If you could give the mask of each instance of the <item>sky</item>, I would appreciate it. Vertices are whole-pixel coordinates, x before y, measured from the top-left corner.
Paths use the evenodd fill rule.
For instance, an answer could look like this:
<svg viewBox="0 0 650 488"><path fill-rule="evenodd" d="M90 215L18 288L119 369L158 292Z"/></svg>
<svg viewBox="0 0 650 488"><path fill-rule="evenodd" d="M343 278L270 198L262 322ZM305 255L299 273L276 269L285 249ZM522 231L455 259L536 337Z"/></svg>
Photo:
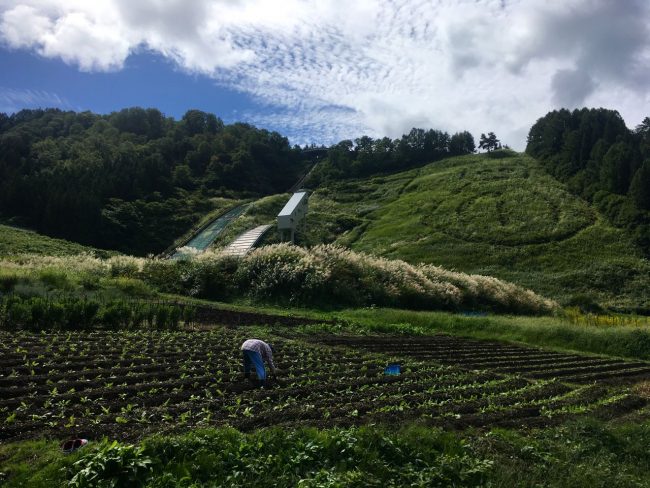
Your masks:
<svg viewBox="0 0 650 488"><path fill-rule="evenodd" d="M329 144L363 135L395 138L415 127L453 132L468 130L476 137L493 130L502 142L523 151L529 127L548 112L557 108L603 107L618 110L631 129L650 113L650 0L131 0L0 0L0 112L12 113L24 108L51 107L107 113L131 106L154 107L178 119L190 108L214 113L227 122L244 121L282 133L296 144Z"/></svg>

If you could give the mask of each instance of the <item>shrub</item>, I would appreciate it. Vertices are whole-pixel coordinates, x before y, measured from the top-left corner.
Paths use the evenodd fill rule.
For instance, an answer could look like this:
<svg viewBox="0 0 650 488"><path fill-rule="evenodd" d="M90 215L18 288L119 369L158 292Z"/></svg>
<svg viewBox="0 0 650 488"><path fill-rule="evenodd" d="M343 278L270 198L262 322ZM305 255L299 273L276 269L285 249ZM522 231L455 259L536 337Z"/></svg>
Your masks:
<svg viewBox="0 0 650 488"><path fill-rule="evenodd" d="M513 284L490 277L452 272L430 265L413 266L403 261L378 258L355 252L333 245L321 245L308 250L287 244L278 244L255 250L240 261L236 276L241 291L257 298L285 299L293 302L359 306L378 305L422 309L452 309L465 308L536 314L552 312L557 308L557 304Z"/></svg>
<svg viewBox="0 0 650 488"><path fill-rule="evenodd" d="M65 304L65 321L64 328L73 330L87 329L93 326L100 307L99 303L92 301L76 299L68 300Z"/></svg>
<svg viewBox="0 0 650 488"><path fill-rule="evenodd" d="M44 287L42 283L34 282L30 280L21 280L14 286L13 290L13 294L18 296L25 297L42 297L48 295L48 290Z"/></svg>
<svg viewBox="0 0 650 488"><path fill-rule="evenodd" d="M162 330L169 328L169 323L171 322L171 318L170 307L162 306L158 305L155 310L155 328Z"/></svg>
<svg viewBox="0 0 650 488"><path fill-rule="evenodd" d="M0 293L7 293L11 292L13 288L17 285L20 279L18 275L11 272L7 272L3 270L0 270Z"/></svg>
<svg viewBox="0 0 650 488"><path fill-rule="evenodd" d="M184 293L185 291L181 285L182 264L158 259L153 259L147 261L144 265L140 276L144 281L156 287L159 291L167 293Z"/></svg>
<svg viewBox="0 0 650 488"><path fill-rule="evenodd" d="M132 314L132 309L126 303L120 302L115 302L109 304L102 309L98 316L98 321L107 327L113 329L120 329L129 328L131 324Z"/></svg>
<svg viewBox="0 0 650 488"><path fill-rule="evenodd" d="M153 295L153 292L147 284L140 279L123 276L119 276L110 280L110 283L122 293L130 297L148 297Z"/></svg>
<svg viewBox="0 0 650 488"><path fill-rule="evenodd" d="M190 306L184 306L182 310L182 319L185 325L192 325L194 322L196 318L196 307Z"/></svg>
<svg viewBox="0 0 650 488"><path fill-rule="evenodd" d="M100 289L100 280L98 276L94 274L90 273L84 273L80 279L80 283L83 289L88 291L92 291Z"/></svg>
<svg viewBox="0 0 650 488"><path fill-rule="evenodd" d="M110 275L114 277L120 276L133 278L137 277L142 267L142 260L128 256L116 256L109 260Z"/></svg>
<svg viewBox="0 0 650 488"><path fill-rule="evenodd" d="M293 302L313 297L315 291L321 291L326 278L326 270L308 251L303 248L286 244L279 244L258 249L242 259L236 273L236 281L242 289L247 291L250 296L261 298L288 299Z"/></svg>
<svg viewBox="0 0 650 488"><path fill-rule="evenodd" d="M24 301L16 297L12 297L6 301L4 307L4 312L5 318L3 322L4 326L9 330L13 330L30 323L31 319L31 307Z"/></svg>
<svg viewBox="0 0 650 488"><path fill-rule="evenodd" d="M577 294L570 297L565 304L566 306L571 307L575 307L579 308L581 312L586 313L602 313L603 309L597 302L593 296L585 294Z"/></svg>
<svg viewBox="0 0 650 488"><path fill-rule="evenodd" d="M196 311L191 306L186 310L176 305L136 302L113 301L103 305L94 300L66 297L59 299L50 299L39 297L24 298L14 295L0 301L0 328L11 330L22 328L34 330L54 329L79 330L92 328L99 325L113 330L131 328L147 327L165 330L178 330L181 318L191 322Z"/></svg>
<svg viewBox="0 0 650 488"><path fill-rule="evenodd" d="M52 289L63 290L69 290L73 288L73 286L68 277L66 273L56 269L44 269L39 273L39 277L42 282L48 287Z"/></svg>

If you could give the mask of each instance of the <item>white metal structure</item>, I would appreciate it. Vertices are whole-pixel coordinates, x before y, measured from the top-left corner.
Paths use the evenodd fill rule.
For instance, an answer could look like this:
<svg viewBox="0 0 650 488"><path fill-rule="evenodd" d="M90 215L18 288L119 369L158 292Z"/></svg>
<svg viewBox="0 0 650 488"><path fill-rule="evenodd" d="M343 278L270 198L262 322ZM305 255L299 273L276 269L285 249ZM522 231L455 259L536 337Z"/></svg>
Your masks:
<svg viewBox="0 0 650 488"><path fill-rule="evenodd" d="M277 222L279 231L284 235L285 230L290 232L292 244L294 242L295 232L298 226L305 218L308 208L308 192L304 190L299 190L298 192L294 193L277 216Z"/></svg>

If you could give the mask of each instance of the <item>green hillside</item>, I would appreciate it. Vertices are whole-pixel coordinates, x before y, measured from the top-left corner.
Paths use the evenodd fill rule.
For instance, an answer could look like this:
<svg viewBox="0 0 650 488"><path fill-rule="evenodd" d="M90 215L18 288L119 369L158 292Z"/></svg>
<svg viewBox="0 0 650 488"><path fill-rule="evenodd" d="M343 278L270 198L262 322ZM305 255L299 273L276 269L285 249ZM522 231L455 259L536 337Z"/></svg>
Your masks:
<svg viewBox="0 0 650 488"><path fill-rule="evenodd" d="M537 161L523 154L500 152L489 157L485 154L458 157L434 163L425 167L388 176L334 183L315 191L311 198L308 230L304 239L307 244L333 241L357 250L415 263L420 262L435 264L465 272L491 275L514 282L566 303L586 295L607 306L634 307L650 307L650 265L625 231L613 227L595 210L584 201L572 195L559 183L545 172Z"/></svg>
<svg viewBox="0 0 650 488"><path fill-rule="evenodd" d="M439 161L423 167L389 175L328 183L318 188L311 197L306 230L299 238L299 243L307 246L333 242L356 250L390 258L403 259L411 263L429 263L464 272L494 276L521 285L566 304L576 301L593 300L604 306L630 308L650 308L650 265L625 231L612 226L588 203L570 194L563 185L546 173L536 160L523 154L502 152L490 155L470 155ZM0 226L0 255L23 253L63 255L94 251L87 247L7 226ZM239 233L261 223L271 223L288 198L288 194L277 194L253 202L245 214L233 222L215 244L220 247L226 245ZM266 243L277 242L277 234L270 232Z"/></svg>
<svg viewBox="0 0 650 488"><path fill-rule="evenodd" d="M115 252L100 250L64 240L45 236L32 231L17 228L5 225L0 225L0 256L4 257L16 254L34 254L56 256L73 255L83 253L93 253L99 256L105 256L118 254Z"/></svg>

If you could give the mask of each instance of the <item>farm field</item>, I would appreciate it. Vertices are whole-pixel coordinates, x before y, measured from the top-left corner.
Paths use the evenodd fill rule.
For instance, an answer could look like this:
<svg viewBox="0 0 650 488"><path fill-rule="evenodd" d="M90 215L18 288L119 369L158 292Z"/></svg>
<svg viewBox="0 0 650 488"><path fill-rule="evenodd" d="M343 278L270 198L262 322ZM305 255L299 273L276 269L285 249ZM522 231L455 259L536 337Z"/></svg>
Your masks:
<svg viewBox="0 0 650 488"><path fill-rule="evenodd" d="M490 341L479 341L443 335L425 337L365 336L360 337L340 336L309 336L310 341L331 346L343 346L357 350L388 354L399 357L415 359L419 361L431 361L472 370L484 370L500 373L516 374L530 380L547 379L555 379L571 383L590 383L598 381L615 381L625 378L650 378L650 362L623 360L604 357L594 357L556 352L535 348Z"/></svg>
<svg viewBox="0 0 650 488"><path fill-rule="evenodd" d="M611 416L626 414L645 405L645 400L623 385L611 384L627 376L650 375L650 367L644 363L603 360L440 336L415 338L305 335L290 328L278 328L271 333L260 329L219 327L210 331L180 332L115 332L31 334L21 333L0 335L0 442L46 437L137 440L149 434L184 430L195 427L231 426L247 432L268 426L303 427L343 427L413 421L430 426L462 428L469 426L532 426L587 413ZM281 378L262 390L243 380L239 347L244 339L256 333L274 344ZM403 375L384 376L384 365L397 361L403 365Z"/></svg>

